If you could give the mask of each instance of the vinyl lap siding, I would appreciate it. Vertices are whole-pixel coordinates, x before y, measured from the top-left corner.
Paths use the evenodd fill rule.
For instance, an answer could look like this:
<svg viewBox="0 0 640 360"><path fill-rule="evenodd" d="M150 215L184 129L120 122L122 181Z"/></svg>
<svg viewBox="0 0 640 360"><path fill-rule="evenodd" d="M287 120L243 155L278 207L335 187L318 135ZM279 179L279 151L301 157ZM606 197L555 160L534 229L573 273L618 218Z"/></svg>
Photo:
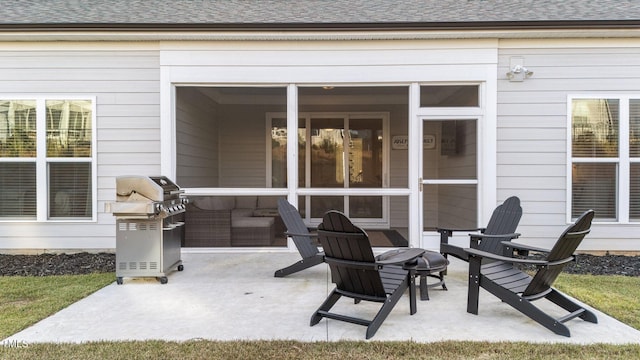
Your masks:
<svg viewBox="0 0 640 360"><path fill-rule="evenodd" d="M500 44L498 67L497 169L498 183L498 199L502 200L513 194L521 197L524 214L518 230L523 234L523 241L542 246L551 246L566 226L567 190L567 124L567 96L582 94L605 94L640 93L640 42L631 40L623 41L556 40L552 41L505 41ZM591 233L582 244L580 250L640 250L640 242L631 235L640 233L640 226L595 224ZM510 57L524 57L525 67L534 72L532 77L521 82L511 82L506 79Z"/></svg>
<svg viewBox="0 0 640 360"><path fill-rule="evenodd" d="M0 222L0 249L24 248L41 249L111 249L115 247L115 218L104 210L105 202L115 200L115 176L131 174L152 175L160 173L159 55L157 45L141 43L102 43L98 44L86 43L7 44L0 44L0 93L5 95L44 96L84 95L96 98L97 139L94 143L97 148L97 222Z"/></svg>

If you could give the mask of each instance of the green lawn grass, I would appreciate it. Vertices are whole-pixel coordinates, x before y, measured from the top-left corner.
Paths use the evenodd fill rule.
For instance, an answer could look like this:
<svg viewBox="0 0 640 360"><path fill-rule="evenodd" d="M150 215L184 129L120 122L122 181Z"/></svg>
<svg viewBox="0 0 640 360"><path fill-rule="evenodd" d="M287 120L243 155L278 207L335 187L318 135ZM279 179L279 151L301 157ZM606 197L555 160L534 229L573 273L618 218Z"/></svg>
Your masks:
<svg viewBox="0 0 640 360"><path fill-rule="evenodd" d="M551 359L555 360L570 359L640 359L640 345L621 345L535 344L520 342L509 343L469 342L459 342L449 341L425 344L408 341L401 342L355 341L323 342L271 341L230 341L226 342L206 341L173 342L157 341L142 341L140 342L96 342L84 344L37 344L22 348L0 350L0 357L16 360L29 359L63 359L67 360L138 359L269 359L287 360L324 359L468 359L506 360L521 359Z"/></svg>
<svg viewBox="0 0 640 360"><path fill-rule="evenodd" d="M522 342L497 343L481 342L458 342L452 341L424 344L408 341L404 342L350 341L309 343L293 341L199 341L177 342L154 341L98 342L80 344L0 344L0 359L211 359L445 359L640 359L640 338L637 344L619 345L534 344ZM10 335L63 308L113 281L115 276L111 274L40 277L0 277L0 339ZM563 274L556 283L559 289L604 312L640 330L640 277L568 275Z"/></svg>
<svg viewBox="0 0 640 360"><path fill-rule="evenodd" d="M563 292L578 299L587 304L639 330L640 330L640 277L616 276L604 276L584 275L562 274L557 280L554 285Z"/></svg>
<svg viewBox="0 0 640 360"><path fill-rule="evenodd" d="M11 276L0 277L0 339L3 339L39 321L98 290L115 280L115 275L111 273L99 273L97 274L36 277Z"/></svg>

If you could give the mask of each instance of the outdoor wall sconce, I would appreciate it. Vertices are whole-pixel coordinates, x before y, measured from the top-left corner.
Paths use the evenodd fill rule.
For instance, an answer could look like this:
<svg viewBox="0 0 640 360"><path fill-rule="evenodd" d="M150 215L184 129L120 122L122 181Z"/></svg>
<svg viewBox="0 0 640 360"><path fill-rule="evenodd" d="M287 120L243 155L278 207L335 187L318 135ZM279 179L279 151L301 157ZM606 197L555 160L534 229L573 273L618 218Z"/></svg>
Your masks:
<svg viewBox="0 0 640 360"><path fill-rule="evenodd" d="M524 67L524 58L520 57L512 57L510 60L510 71L506 73L508 80L514 82L520 82L527 78L531 77L533 74L533 72Z"/></svg>
<svg viewBox="0 0 640 360"><path fill-rule="evenodd" d="M507 71L507 76L510 81L522 81L526 78L532 77L533 73L533 72L527 69L527 68L520 65L515 65L508 73Z"/></svg>

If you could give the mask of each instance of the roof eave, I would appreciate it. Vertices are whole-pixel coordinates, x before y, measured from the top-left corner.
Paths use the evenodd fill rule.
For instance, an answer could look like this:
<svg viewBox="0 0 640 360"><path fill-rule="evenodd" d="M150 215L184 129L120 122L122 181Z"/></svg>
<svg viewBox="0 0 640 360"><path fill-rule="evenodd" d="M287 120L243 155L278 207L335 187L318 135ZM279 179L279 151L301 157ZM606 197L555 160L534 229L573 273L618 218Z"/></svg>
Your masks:
<svg viewBox="0 0 640 360"><path fill-rule="evenodd" d="M637 20L616 20L526 21L467 22L438 22L416 23L210 23L206 24L200 23L52 23L30 24L0 24L0 31L103 31L108 30L123 31L251 31L267 29L271 31L302 31L306 30L315 31L343 31L347 30L370 31L435 30L439 31L450 30L454 31L466 30L470 31L485 30L547 30L578 29L582 28L591 29L640 29L640 19Z"/></svg>

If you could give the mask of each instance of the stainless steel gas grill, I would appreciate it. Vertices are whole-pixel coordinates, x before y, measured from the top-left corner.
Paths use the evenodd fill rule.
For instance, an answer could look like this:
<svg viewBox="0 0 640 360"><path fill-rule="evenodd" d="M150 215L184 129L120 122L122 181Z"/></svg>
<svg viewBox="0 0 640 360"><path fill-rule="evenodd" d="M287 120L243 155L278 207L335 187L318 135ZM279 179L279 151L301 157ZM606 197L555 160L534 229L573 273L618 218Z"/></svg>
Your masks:
<svg viewBox="0 0 640 360"><path fill-rule="evenodd" d="M116 277L118 285L123 283L123 277L155 277L163 284L168 283L167 274L170 269L184 270L181 259L181 246L183 235L183 218L188 200L183 194L184 192L174 182L163 176L121 176L116 178L116 190L117 196L116 203L107 203L107 211L116 216Z"/></svg>

